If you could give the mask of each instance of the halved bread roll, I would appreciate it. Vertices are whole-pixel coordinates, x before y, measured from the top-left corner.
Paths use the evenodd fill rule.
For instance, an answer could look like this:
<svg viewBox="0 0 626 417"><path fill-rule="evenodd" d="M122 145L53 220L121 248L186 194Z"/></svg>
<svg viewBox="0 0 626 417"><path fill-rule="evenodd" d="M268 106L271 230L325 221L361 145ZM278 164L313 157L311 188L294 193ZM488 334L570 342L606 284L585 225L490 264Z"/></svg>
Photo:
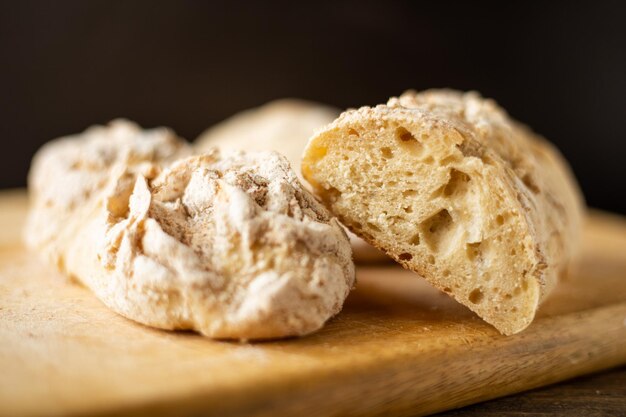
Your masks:
<svg viewBox="0 0 626 417"><path fill-rule="evenodd" d="M263 339L307 334L320 328L330 317L339 312L354 282L354 268L349 241L337 220L300 184L285 158L274 152L221 154L215 150L191 157L189 146L167 129L143 130L127 121L115 121L108 126L92 128L83 134L50 142L36 155L29 178L31 207L25 231L26 244L43 254L63 272L83 283L107 306L128 318L144 324L165 329L192 329L214 338Z"/></svg>
<svg viewBox="0 0 626 417"><path fill-rule="evenodd" d="M583 204L582 197L565 161L553 146L510 118L495 102L481 98L478 94L443 90L432 90L421 93L408 92L384 105L347 111L334 122L312 137L303 157L302 173L328 207L354 232L465 305L506 335L521 331L531 323L539 304L550 292L575 252L579 238Z"/></svg>
<svg viewBox="0 0 626 417"><path fill-rule="evenodd" d="M316 130L332 122L340 113L338 109L318 103L296 99L279 99L259 107L243 111L208 129L200 135L193 145L198 152L203 152L215 147L221 150L277 151L286 157L298 176L302 180L299 170L303 151L310 137L314 134ZM370 262L389 261L389 257L351 233L349 233L355 259L359 262Z"/></svg>

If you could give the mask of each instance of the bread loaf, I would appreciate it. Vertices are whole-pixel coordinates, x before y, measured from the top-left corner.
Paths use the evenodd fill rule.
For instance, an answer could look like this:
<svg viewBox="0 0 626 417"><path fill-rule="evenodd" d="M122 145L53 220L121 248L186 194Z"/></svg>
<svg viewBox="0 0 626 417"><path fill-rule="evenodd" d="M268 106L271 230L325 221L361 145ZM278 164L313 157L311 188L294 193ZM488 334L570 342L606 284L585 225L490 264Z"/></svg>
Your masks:
<svg viewBox="0 0 626 417"><path fill-rule="evenodd" d="M583 202L577 185L564 159L552 145L509 117L494 101L484 99L477 94L445 90L432 90L421 93L408 92L384 105L350 110L312 137L303 156L302 173L329 208L351 230L465 305L505 335L517 333L530 324L540 303L550 292L575 253L579 240Z"/></svg>
<svg viewBox="0 0 626 417"><path fill-rule="evenodd" d="M220 154L217 150L193 157L188 145L167 129L143 131L129 122L117 121L106 127L92 128L83 134L51 142L36 155L29 178L31 207L25 233L26 242L64 272L90 288L101 301L118 313L143 324L165 329L192 329L210 337L240 339L263 339L307 334L320 328L328 318L339 312L355 279L349 242L339 222L300 184L285 158L273 152Z"/></svg>

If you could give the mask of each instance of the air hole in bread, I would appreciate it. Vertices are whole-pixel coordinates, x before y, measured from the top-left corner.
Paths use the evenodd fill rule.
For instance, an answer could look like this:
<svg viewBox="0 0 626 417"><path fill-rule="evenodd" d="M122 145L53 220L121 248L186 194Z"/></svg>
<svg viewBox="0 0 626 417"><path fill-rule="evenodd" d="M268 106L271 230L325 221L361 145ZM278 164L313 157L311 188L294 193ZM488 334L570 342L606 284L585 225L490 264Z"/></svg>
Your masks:
<svg viewBox="0 0 626 417"><path fill-rule="evenodd" d="M496 215L496 223L501 226L502 225L504 224L504 217L502 215L498 215L497 217Z"/></svg>
<svg viewBox="0 0 626 417"><path fill-rule="evenodd" d="M447 183L443 185L442 185L435 190L435 191L430 194L430 199L433 199L442 196L446 187Z"/></svg>
<svg viewBox="0 0 626 417"><path fill-rule="evenodd" d="M458 160L458 158L457 157L453 155L450 155L440 160L440 165L445 166L450 164Z"/></svg>
<svg viewBox="0 0 626 417"><path fill-rule="evenodd" d="M417 191L415 190L406 190L402 192L402 196L406 198L409 197L413 197L417 195Z"/></svg>
<svg viewBox="0 0 626 417"><path fill-rule="evenodd" d="M471 179L470 176L463 172L453 168L450 172L449 180L443 190L443 194L446 196L451 196L456 193L465 190L466 184L470 182Z"/></svg>
<svg viewBox="0 0 626 417"><path fill-rule="evenodd" d="M477 242L475 243L467 243L466 246L466 252L468 259L472 261L476 259L481 257L481 249L480 247L482 242Z"/></svg>
<svg viewBox="0 0 626 417"><path fill-rule="evenodd" d="M336 201L339 197L341 194L341 193L337 188L330 186L329 185L327 192L327 198L331 201Z"/></svg>
<svg viewBox="0 0 626 417"><path fill-rule="evenodd" d="M470 293L468 298L470 302L474 304L478 304L482 302L484 297L484 296L483 292L479 289L477 288L473 290Z"/></svg>
<svg viewBox="0 0 626 417"><path fill-rule="evenodd" d="M390 159L393 158L393 154L392 150L388 147L383 147L382 149L381 147L381 152L382 156L386 159Z"/></svg>
<svg viewBox="0 0 626 417"><path fill-rule="evenodd" d="M417 141L417 140L413 135L413 134L409 132L406 128L402 127L398 127L396 130L396 135L400 141L405 142L413 141Z"/></svg>
<svg viewBox="0 0 626 417"><path fill-rule="evenodd" d="M427 259L427 260L429 264L434 265L435 263L435 257L433 255L429 255Z"/></svg>
<svg viewBox="0 0 626 417"><path fill-rule="evenodd" d="M454 222L447 209L443 209L438 212L423 222L421 226L424 239L429 246L434 250L438 250L441 244L446 240L448 236L453 230Z"/></svg>
<svg viewBox="0 0 626 417"><path fill-rule="evenodd" d="M481 145L474 141L469 141L465 140L464 142L456 146L461 152L465 157L475 157L483 160L483 155L484 153Z"/></svg>
<svg viewBox="0 0 626 417"><path fill-rule="evenodd" d="M447 287L445 287L444 286L443 291L447 293L451 293L452 292L451 288Z"/></svg>
<svg viewBox="0 0 626 417"><path fill-rule="evenodd" d="M357 136L355 137L360 137L360 133L356 130L352 128L351 128L349 129L348 130L348 135Z"/></svg>
<svg viewBox="0 0 626 417"><path fill-rule="evenodd" d="M420 244L420 237L419 233L416 233L410 238L409 243L416 246Z"/></svg>
<svg viewBox="0 0 626 417"><path fill-rule="evenodd" d="M399 256L399 260L405 261L409 261L414 257L411 254L407 253L401 253Z"/></svg>
<svg viewBox="0 0 626 417"><path fill-rule="evenodd" d="M413 212L413 210L412 206L405 206L407 207L403 207L403 211L408 214Z"/></svg>
<svg viewBox="0 0 626 417"><path fill-rule="evenodd" d="M420 154L423 150L423 146L421 142L410 132L406 128L402 127L398 127L395 133L398 140L403 149L410 153L414 155Z"/></svg>
<svg viewBox="0 0 626 417"><path fill-rule="evenodd" d="M376 232L380 232L381 230L378 226L370 222L368 222L366 223L367 227Z"/></svg>

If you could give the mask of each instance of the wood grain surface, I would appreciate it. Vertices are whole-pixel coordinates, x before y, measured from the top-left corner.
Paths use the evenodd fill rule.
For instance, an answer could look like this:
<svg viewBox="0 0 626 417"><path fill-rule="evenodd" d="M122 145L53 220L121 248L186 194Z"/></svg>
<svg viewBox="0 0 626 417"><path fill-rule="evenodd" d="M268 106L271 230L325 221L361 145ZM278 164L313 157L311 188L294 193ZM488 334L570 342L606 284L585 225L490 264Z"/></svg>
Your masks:
<svg viewBox="0 0 626 417"><path fill-rule="evenodd" d="M569 380L543 388L534 389L526 392L484 402L457 409L436 414L436 417L579 417L626 417L626 366Z"/></svg>
<svg viewBox="0 0 626 417"><path fill-rule="evenodd" d="M544 305L533 324L521 334L505 338L466 309L424 283L419 277L396 266L358 267L358 288L350 297L343 312L315 334L303 338L253 344L212 341L189 332L167 332L141 326L112 313L85 289L68 281L41 262L20 244L20 232L26 208L26 197L22 191L0 193L0 416L121 415L230 415L245 416L424 415L526 390L626 363L626 220L609 215L593 212L586 227L580 261Z"/></svg>

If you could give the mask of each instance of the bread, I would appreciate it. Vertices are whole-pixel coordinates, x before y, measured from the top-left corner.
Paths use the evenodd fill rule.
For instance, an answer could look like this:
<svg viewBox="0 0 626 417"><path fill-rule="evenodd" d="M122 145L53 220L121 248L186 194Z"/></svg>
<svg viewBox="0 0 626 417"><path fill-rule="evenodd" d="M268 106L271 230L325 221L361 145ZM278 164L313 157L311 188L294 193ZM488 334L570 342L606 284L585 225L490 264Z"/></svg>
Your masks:
<svg viewBox="0 0 626 417"><path fill-rule="evenodd" d="M205 131L196 139L194 146L198 152L203 152L215 147L224 150L264 151L271 150L278 151L288 159L300 179L302 179L299 170L302 153L309 139L316 130L333 121L341 113L338 109L320 104L298 99L279 99L258 107L243 111L236 114L226 120L211 127Z"/></svg>
<svg viewBox="0 0 626 417"><path fill-rule="evenodd" d="M206 151L214 147L224 150L235 150L262 151L273 150L279 152L287 158L301 180L300 172L301 157L308 140L316 130L333 121L339 114L339 110L325 105L298 99L280 99L268 103L260 107L241 112L222 122L210 128L200 135L194 146L200 152ZM390 260L386 255L353 234L349 233L355 259L359 262L377 262Z"/></svg>
<svg viewBox="0 0 626 417"><path fill-rule="evenodd" d="M493 101L484 99L477 94L445 90L431 90L422 93L408 92L384 105L348 111L311 138L303 157L302 172L328 207L354 232L465 305L505 335L517 333L530 324L540 303L554 287L578 247L583 206L582 197L565 161L552 145L512 119Z"/></svg>
<svg viewBox="0 0 626 417"><path fill-rule="evenodd" d="M115 120L107 126L93 126L81 134L57 139L44 145L34 156L28 178L28 184L31 208L25 230L24 237L27 244L35 248L50 262L64 270L64 243L71 241L77 231L71 227L80 228L81 221L75 221L87 208L89 202L97 199L110 182L113 169L119 165L127 166L130 178L141 174L148 178L155 177L160 166L168 164L179 158L191 155L192 151L190 146L171 131L165 128L142 130L135 124L124 120Z"/></svg>
<svg viewBox="0 0 626 417"><path fill-rule="evenodd" d="M100 300L116 312L140 323L164 329L192 329L214 338L239 339L265 339L307 334L320 328L326 320L338 312L354 282L354 270L349 242L341 226L309 192L303 189L284 157L273 152L221 154L215 151L191 157L188 145L166 129L143 131L129 122L117 121L108 126L90 129L82 135L57 140L45 146L35 157L29 180L31 208L25 232L26 241L30 247L44 253L60 269L90 288Z"/></svg>

